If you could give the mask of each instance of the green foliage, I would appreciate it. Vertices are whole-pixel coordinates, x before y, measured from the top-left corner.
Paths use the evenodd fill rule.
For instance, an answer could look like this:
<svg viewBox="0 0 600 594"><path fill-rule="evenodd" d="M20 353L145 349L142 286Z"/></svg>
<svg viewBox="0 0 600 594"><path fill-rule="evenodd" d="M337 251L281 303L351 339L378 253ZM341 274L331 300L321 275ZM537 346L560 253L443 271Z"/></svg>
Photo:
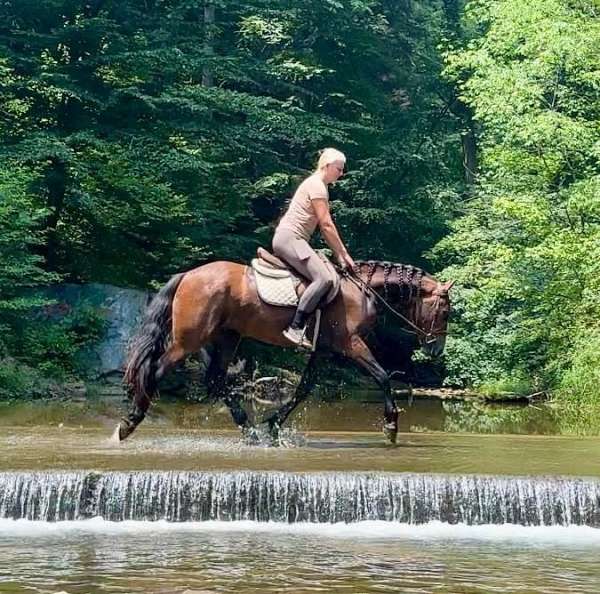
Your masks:
<svg viewBox="0 0 600 594"><path fill-rule="evenodd" d="M43 243L43 235L40 230L40 224L46 214L44 210L36 207L32 188L38 180L35 171L28 171L13 162L7 162L4 169L0 168L0 312L5 311L17 312L25 310L38 303L35 299L23 297L23 290L50 282L57 277L42 270L41 266L43 258L34 251Z"/></svg>
<svg viewBox="0 0 600 594"><path fill-rule="evenodd" d="M65 316L54 316L51 304L46 308L37 308L32 315L9 318L12 324L7 327L8 331L6 342L9 351L19 362L43 375L59 380L64 380L76 378L80 370L78 364L78 356L82 349L100 339L104 335L105 321L91 308L82 307ZM8 376L15 366L11 363L8 367Z"/></svg>
<svg viewBox="0 0 600 594"><path fill-rule="evenodd" d="M41 379L39 374L12 359L2 359L0 362L0 401L7 400L25 398L31 398L37 384Z"/></svg>
<svg viewBox="0 0 600 594"><path fill-rule="evenodd" d="M36 206L36 199L32 190L39 179L34 171L24 169L14 162L7 162L4 169L0 167L0 398L31 393L39 377L37 373L31 373L13 359L6 356L14 353L15 339L14 330L16 322L23 323L35 308L45 304L46 300L33 296L29 289L51 282L58 277L54 274L44 271L41 267L43 258L37 251L43 242L43 234L40 228L46 212Z"/></svg>
<svg viewBox="0 0 600 594"><path fill-rule="evenodd" d="M273 224L297 182L313 164L319 148L335 144L348 152L351 172L335 192L339 222L354 254L414 261L444 232L444 201L438 186L451 186L459 172L456 147L447 138L457 127L443 97L453 98L438 75L442 67L437 48L445 27L445 1L391 3L368 0L332 2L283 0L217 3L214 24L204 23L203 5L182 0L167 3L43 0L37 3L5 1L0 8L0 30L7 44L0 56L0 94L9 108L0 114L4 151L24 167L39 174L38 206L46 211L44 256L49 268L75 281L97 281L144 287L208 258L248 259L258 243L269 244Z"/></svg>
<svg viewBox="0 0 600 594"><path fill-rule="evenodd" d="M570 359L571 366L562 376L555 395L556 404L560 406L562 412L561 423L565 431L598 435L600 424L600 392L598 388L600 384L600 330L590 330L582 328Z"/></svg>
<svg viewBox="0 0 600 594"><path fill-rule="evenodd" d="M455 95L439 75L443 66L438 47L456 21L456 3L449 0L335 0L252 0L243 3L215 2L215 22L205 21L204 2L127 0L8 0L0 3L0 197L0 321L11 326L10 351L49 374L73 373L73 358L80 341L69 326L30 317L34 303L26 289L60 279L72 282L104 282L121 286L156 287L171 274L213 259L248 260L259 244L269 245L276 220L298 181L313 167L319 149L333 144L349 155L349 174L332 191L338 225L354 256L420 262L423 251L441 237L462 175L457 141L461 125L449 109Z"/></svg>
<svg viewBox="0 0 600 594"><path fill-rule="evenodd" d="M77 356L82 348L101 338L104 332L104 321L90 308L82 308L73 311L70 315L56 319L40 317L26 325L18 342L16 353L22 361L30 365L34 365L44 374L60 379L64 379L75 374L78 370L77 361Z"/></svg>
<svg viewBox="0 0 600 594"><path fill-rule="evenodd" d="M597 388L600 384L600 330L586 334L582 334L576 345L575 352L572 358L571 368L563 375L560 385L558 395L565 398L572 397L572 404L577 407L585 403L591 403L595 405L600 405L600 393Z"/></svg>
<svg viewBox="0 0 600 594"><path fill-rule="evenodd" d="M563 382L590 395L589 389L573 380L580 371L578 335L596 330L600 312L597 291L600 253L599 182L600 110L599 45L590 41L600 39L600 22L592 17L587 3L552 0L475 0L467 4L464 26L467 40L447 56L446 76L456 84L462 101L471 108L478 127L481 172L471 197L462 207L463 214L451 223L452 232L437 245L432 254L447 265L444 275L456 278L461 288L456 297L455 340L448 353L448 364L456 381L472 383L527 381L533 389L557 388ZM574 398L562 390L563 398Z"/></svg>

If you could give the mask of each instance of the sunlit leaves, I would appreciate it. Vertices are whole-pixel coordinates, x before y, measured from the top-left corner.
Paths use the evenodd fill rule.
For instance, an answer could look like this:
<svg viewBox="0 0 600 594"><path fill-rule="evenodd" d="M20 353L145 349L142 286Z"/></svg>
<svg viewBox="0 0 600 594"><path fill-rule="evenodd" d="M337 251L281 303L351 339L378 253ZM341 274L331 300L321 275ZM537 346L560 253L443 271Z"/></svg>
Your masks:
<svg viewBox="0 0 600 594"><path fill-rule="evenodd" d="M481 0L468 3L465 24L471 37L462 49L448 53L446 74L459 87L463 100L469 104L480 127L481 170L477 192L467 206L465 215L453 224L453 233L439 244L434 252L441 258L448 256L452 266L446 273L455 275L472 290L464 295L456 331L463 341L475 341L477 353L464 378L477 383L517 376L532 377L550 387L556 386L563 372L578 355L574 340L581 327L595 327L600 311L595 296L600 275L596 264L600 257L600 220L598 216L598 179L600 164L597 146L600 141L598 79L600 25L597 19L591 19L584 3L549 0Z"/></svg>

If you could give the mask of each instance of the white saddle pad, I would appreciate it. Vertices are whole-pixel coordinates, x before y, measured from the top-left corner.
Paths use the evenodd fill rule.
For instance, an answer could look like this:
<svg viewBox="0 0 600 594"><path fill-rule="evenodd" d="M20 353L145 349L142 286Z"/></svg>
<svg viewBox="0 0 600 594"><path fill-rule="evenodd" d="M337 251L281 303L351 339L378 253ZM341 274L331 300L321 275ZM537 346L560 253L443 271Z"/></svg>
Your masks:
<svg viewBox="0 0 600 594"><path fill-rule="evenodd" d="M257 290L260 298L267 303L272 305L289 306L295 306L299 303L296 291L297 286L303 281L300 278L288 270L278 269L274 269L264 265L261 260L254 258L251 264L254 271L257 285ZM324 300L327 305L335 298L340 288L340 278L329 260L322 253L317 252L326 265L333 283L332 288Z"/></svg>
<svg viewBox="0 0 600 594"><path fill-rule="evenodd" d="M296 306L298 302L298 298L296 292L296 287L300 281L300 279L286 270L277 270L261 265L258 259L252 259L252 266L256 280L258 295L264 301L272 305L285 306Z"/></svg>

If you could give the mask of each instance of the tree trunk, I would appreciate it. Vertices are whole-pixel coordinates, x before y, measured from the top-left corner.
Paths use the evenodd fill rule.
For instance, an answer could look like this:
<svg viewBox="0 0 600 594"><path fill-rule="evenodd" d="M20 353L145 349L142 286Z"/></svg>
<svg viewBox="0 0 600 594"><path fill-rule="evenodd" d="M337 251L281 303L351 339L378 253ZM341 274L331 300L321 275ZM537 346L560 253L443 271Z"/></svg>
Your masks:
<svg viewBox="0 0 600 594"><path fill-rule="evenodd" d="M58 160L53 158L51 166L46 176L47 198L47 203L50 210L50 213L46 220L46 229L47 239L43 255L44 255L47 270L56 270L58 262L57 254L59 243L57 233L57 228L64 208L67 183L67 168L64 162Z"/></svg>
<svg viewBox="0 0 600 594"><path fill-rule="evenodd" d="M204 65L202 76L202 86L211 87L214 85L214 78L212 68L210 61L214 54L213 42L214 38L215 11L215 7L210 0L205 0L204 9L204 42L205 56L208 61L208 63Z"/></svg>
<svg viewBox="0 0 600 594"><path fill-rule="evenodd" d="M468 185L472 185L476 180L478 163L477 162L477 148L476 137L474 129L474 124L471 119L468 123L468 129L462 136L463 163L465 175L465 180Z"/></svg>
<svg viewBox="0 0 600 594"><path fill-rule="evenodd" d="M470 107L460 100L456 100L452 105L452 111L460 120L464 126L464 130L461 136L461 140L463 156L463 164L465 180L468 186L475 183L477 175L478 164L477 157L477 147L476 124L473 119Z"/></svg>

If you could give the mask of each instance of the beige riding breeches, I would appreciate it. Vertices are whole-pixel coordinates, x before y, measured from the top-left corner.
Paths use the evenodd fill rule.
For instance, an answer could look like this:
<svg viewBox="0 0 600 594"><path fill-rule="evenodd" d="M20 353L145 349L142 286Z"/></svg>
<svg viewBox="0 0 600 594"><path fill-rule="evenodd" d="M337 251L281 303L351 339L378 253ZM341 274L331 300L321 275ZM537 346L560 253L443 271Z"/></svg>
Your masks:
<svg viewBox="0 0 600 594"><path fill-rule="evenodd" d="M331 290L333 282L325 264L309 244L291 231L284 229L277 229L272 244L274 253L289 264L310 282L299 300L298 310L310 314L316 309L321 299Z"/></svg>

